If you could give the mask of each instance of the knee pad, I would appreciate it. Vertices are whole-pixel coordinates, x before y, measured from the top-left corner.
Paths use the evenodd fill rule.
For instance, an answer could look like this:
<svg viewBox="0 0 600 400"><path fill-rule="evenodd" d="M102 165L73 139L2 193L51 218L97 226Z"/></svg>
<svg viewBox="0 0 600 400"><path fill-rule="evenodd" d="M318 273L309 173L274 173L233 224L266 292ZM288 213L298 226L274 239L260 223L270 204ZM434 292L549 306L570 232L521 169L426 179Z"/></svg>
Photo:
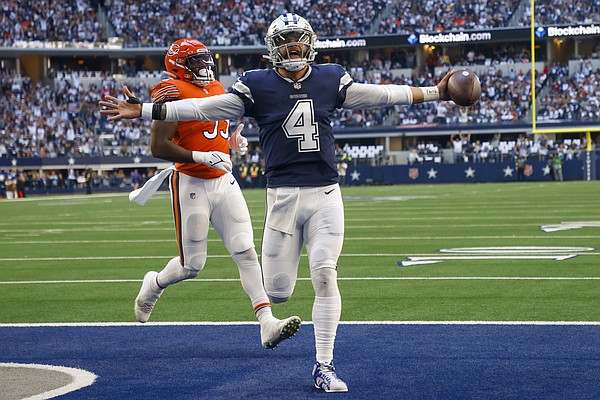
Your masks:
<svg viewBox="0 0 600 400"><path fill-rule="evenodd" d="M230 250L233 255L243 253L250 249L254 247L253 238L249 233L245 232L241 232L236 234L229 240L229 244Z"/></svg>
<svg viewBox="0 0 600 400"><path fill-rule="evenodd" d="M271 282L265 282L265 290L269 298L272 303L281 303L285 302L289 300L293 291L293 286L289 275L285 273L276 273Z"/></svg>
<svg viewBox="0 0 600 400"><path fill-rule="evenodd" d="M339 291L337 283L337 272L336 267L331 265L321 266L316 269L313 269L311 273L311 280L315 291L315 295L319 297L329 297L338 295Z"/></svg>
<svg viewBox="0 0 600 400"><path fill-rule="evenodd" d="M185 269L196 275L204 268L207 258L206 252L203 254L199 254L193 255L188 257L185 263L184 268Z"/></svg>
<svg viewBox="0 0 600 400"><path fill-rule="evenodd" d="M194 241L201 241L206 240L208 235L209 221L208 216L204 214L195 213L190 215L187 219L186 224L186 233L189 240Z"/></svg>

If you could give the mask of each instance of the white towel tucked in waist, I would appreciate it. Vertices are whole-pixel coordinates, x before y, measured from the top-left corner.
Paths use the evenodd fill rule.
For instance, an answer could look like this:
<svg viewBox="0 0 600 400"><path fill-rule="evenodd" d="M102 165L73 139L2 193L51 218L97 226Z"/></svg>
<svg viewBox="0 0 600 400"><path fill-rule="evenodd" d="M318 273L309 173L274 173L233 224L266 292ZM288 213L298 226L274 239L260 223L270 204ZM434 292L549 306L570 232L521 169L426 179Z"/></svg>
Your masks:
<svg viewBox="0 0 600 400"><path fill-rule="evenodd" d="M174 171L175 167L172 166L168 168L155 175L151 178L140 188L130 192L129 196L129 200L143 206L152 196L159 188L164 180Z"/></svg>
<svg viewBox="0 0 600 400"><path fill-rule="evenodd" d="M298 188L276 188L276 196L275 201L268 212L266 222L266 226L271 229L279 231L288 234L293 234L296 222L296 217L298 209L299 193Z"/></svg>

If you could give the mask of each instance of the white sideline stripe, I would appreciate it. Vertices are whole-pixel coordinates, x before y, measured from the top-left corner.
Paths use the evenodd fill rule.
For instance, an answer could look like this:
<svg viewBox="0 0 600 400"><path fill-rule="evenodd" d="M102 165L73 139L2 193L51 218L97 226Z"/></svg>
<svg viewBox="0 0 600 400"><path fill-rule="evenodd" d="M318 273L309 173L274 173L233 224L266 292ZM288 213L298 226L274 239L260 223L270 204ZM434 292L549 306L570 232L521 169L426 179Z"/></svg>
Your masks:
<svg viewBox="0 0 600 400"><path fill-rule="evenodd" d="M207 322L209 321L197 322L149 322L145 323L133 322L101 322L59 323L11 323L0 324L0 328L6 328L53 327L134 327L157 326L220 326L259 325L258 321ZM558 326L569 325L578 326L582 325L595 326L600 326L600 321L340 321L340 325L541 325ZM312 325L313 321L302 321L302 325Z"/></svg>
<svg viewBox="0 0 600 400"><path fill-rule="evenodd" d="M48 399L66 394L80 389L93 384L97 377L96 375L88 371L80 369L60 366L37 364L0 363L0 367L13 368L23 368L47 370L61 372L71 376L74 380L69 384L59 388L32 396L21 399L23 400L39 400Z"/></svg>
<svg viewBox="0 0 600 400"><path fill-rule="evenodd" d="M393 281L410 280L553 280L564 281L596 280L600 280L600 277L338 277L338 281L384 281L389 280ZM138 283L143 281L140 279L121 279L119 280L65 280L43 281L0 281L0 285L25 284L42 284L95 283ZM240 278L208 278L206 279L192 279L184 281L186 282L196 282L200 283L221 282L239 282ZM310 278L298 278L297 281L310 281Z"/></svg>

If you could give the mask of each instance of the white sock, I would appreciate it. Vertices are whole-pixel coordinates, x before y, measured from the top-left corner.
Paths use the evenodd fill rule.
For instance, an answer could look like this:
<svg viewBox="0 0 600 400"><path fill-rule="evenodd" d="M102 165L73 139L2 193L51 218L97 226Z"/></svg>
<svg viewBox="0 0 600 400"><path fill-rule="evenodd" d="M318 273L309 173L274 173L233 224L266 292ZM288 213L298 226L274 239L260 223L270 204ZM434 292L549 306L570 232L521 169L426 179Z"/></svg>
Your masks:
<svg viewBox="0 0 600 400"><path fill-rule="evenodd" d="M316 358L319 363L330 363L333 359L333 353L337 327L339 323L341 314L341 297L338 292L337 296L325 297L316 296L313 306L312 316L314 327L316 350Z"/></svg>
<svg viewBox="0 0 600 400"><path fill-rule="evenodd" d="M261 323L270 317L273 318L272 313L271 306L263 285L261 268L256 253L253 248L241 253L232 255L232 257L238 268L243 289L247 294L251 301L253 308L255 314Z"/></svg>

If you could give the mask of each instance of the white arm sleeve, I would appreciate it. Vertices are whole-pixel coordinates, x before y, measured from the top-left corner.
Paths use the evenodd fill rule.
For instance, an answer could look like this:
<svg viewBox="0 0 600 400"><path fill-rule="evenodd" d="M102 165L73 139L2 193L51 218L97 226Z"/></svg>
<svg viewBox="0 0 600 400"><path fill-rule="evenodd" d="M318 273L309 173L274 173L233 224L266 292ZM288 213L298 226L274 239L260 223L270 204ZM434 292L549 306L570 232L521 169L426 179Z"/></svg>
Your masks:
<svg viewBox="0 0 600 400"><path fill-rule="evenodd" d="M179 100L165 103L166 109L166 117L165 121L169 122L176 121L203 120L203 121L234 120L243 116L245 110L243 102L238 96L232 93L203 98L195 98ZM147 119L152 119L152 103L144 103L142 107L142 118Z"/></svg>
<svg viewBox="0 0 600 400"><path fill-rule="evenodd" d="M369 108L390 106L398 104L410 105L413 101L412 91L408 85L381 85L371 84L353 83L347 90L346 98L343 104L343 108L354 109L365 109Z"/></svg>

